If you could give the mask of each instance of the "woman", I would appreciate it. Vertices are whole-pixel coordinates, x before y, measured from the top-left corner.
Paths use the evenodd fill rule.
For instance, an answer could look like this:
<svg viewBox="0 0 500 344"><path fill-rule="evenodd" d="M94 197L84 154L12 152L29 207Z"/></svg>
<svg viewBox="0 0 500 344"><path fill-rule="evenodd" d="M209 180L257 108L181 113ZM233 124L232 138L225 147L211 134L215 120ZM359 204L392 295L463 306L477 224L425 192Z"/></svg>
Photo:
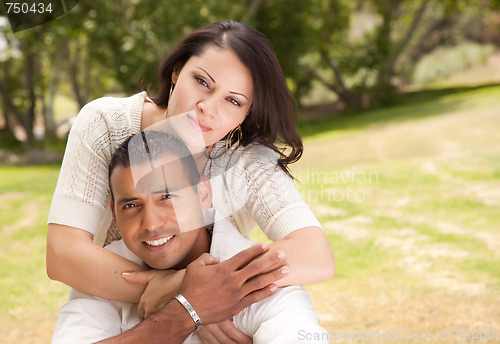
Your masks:
<svg viewBox="0 0 500 344"><path fill-rule="evenodd" d="M147 272L148 291L144 293L145 285L128 283L121 277L121 272L141 270L138 266L93 244L100 228L109 228L111 220L107 213L109 198L107 179L107 166L113 149L128 136L181 113L196 114L185 118L202 133L209 154L197 156L199 165L208 175L225 175L213 182L214 208L226 214L241 233L247 235L257 224L272 241L270 252L286 251L286 265L291 268L288 276L277 282L278 286L315 283L331 278L334 272L333 256L327 240L316 219L299 195L290 176L287 165L300 159L303 150L302 141L293 123L294 103L275 54L267 40L261 33L244 25L230 21L212 24L192 33L181 40L160 66L158 96L151 100L143 92L128 98L101 98L86 105L81 111L69 135L67 147L49 216L47 247L47 270L50 278L58 280L86 293L115 300L138 302L142 298L142 308L147 314L163 302L157 300L156 289L172 289L170 295L175 295L183 276L182 272L170 273ZM113 239L113 230L107 230L108 241ZM230 174L224 172L229 163L232 169ZM230 152L239 152L237 161L232 161L236 155ZM226 141L234 147L226 150Z"/></svg>

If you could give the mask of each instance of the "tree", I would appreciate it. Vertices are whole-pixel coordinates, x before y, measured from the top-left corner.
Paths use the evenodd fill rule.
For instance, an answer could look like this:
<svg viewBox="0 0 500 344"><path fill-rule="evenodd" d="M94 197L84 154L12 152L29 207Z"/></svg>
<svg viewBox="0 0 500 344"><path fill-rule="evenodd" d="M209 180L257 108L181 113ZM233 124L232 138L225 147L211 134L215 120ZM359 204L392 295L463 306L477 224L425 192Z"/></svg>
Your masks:
<svg viewBox="0 0 500 344"><path fill-rule="evenodd" d="M385 0L359 1L355 6L334 0L326 1L331 6L335 5L346 13L342 16L334 16L335 11L327 12L333 14L324 18L323 26L319 24L309 54L313 57L301 65L337 95L346 105L356 107L366 107L375 102L384 102L391 99L397 90L396 80L412 67L423 54L446 42L451 43L454 35L444 35L429 44L430 38L443 29L451 30L455 33L459 17L467 11L484 8L488 9L498 7L498 0ZM334 21L349 22L360 8L364 13L370 13L375 24L374 28L355 38L349 35L350 25L339 25L336 32L327 28Z"/></svg>

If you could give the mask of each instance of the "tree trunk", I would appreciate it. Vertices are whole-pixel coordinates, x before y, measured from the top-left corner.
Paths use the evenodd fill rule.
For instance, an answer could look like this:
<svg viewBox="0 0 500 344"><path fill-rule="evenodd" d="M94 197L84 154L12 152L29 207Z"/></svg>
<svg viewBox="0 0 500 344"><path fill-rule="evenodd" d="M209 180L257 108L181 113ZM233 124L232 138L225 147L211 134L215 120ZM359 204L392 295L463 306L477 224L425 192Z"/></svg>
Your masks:
<svg viewBox="0 0 500 344"><path fill-rule="evenodd" d="M63 58L61 53L58 53L57 60L54 69L53 76L49 88L49 93L47 101L44 96L42 99L43 109L43 118L45 130L45 134L48 139L56 139L56 126L54 120L54 107L55 97L59 83L60 78L61 66Z"/></svg>
<svg viewBox="0 0 500 344"><path fill-rule="evenodd" d="M33 133L35 118L35 111L37 96L36 98L35 86L36 56L33 51L25 51L26 65L26 87L28 94L29 105L26 113L26 117L23 125L27 136L26 147L30 149L34 141L34 133Z"/></svg>
<svg viewBox="0 0 500 344"><path fill-rule="evenodd" d="M82 96L82 91L78 81L78 74L79 70L78 66L79 66L81 46L79 41L75 41L75 51L73 55L70 51L69 54L69 79L76 101L81 109L86 103L83 94Z"/></svg>
<svg viewBox="0 0 500 344"><path fill-rule="evenodd" d="M402 52L407 46L411 40L422 18L426 8L430 0L422 0L422 1L414 16L411 24L403 39L398 43L395 50L388 59L386 63L383 63L379 73L379 83L382 87L386 86L391 85L391 80L394 75L394 71L396 63ZM390 42L390 23L393 18L384 17L384 24L386 20L390 21L387 24L389 31L384 34L389 35L384 39L388 39Z"/></svg>

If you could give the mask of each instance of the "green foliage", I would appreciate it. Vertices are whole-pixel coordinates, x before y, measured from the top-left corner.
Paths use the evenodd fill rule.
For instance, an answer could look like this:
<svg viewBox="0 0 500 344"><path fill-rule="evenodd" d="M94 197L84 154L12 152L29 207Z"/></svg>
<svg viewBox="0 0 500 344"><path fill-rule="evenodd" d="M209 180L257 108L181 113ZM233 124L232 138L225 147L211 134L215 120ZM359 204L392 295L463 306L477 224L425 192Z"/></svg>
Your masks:
<svg viewBox="0 0 500 344"><path fill-rule="evenodd" d="M56 92L75 99L78 108L89 101L109 93L134 93L140 85L156 90L157 71L159 64L181 37L195 29L215 21L230 19L245 22L266 34L275 49L291 88L299 100L310 91L313 84L318 82L349 106L357 107L377 104L378 99L392 99L396 88L395 82L404 82L412 73L413 67L420 58L440 45L460 42L462 28L467 27L462 18L471 18L480 25L484 15L498 9L498 0L360 0L355 3L347 0L269 0L265 1L253 0L236 1L218 0L177 0L154 2L142 0L125 0L119 4L107 1L81 2L67 14L58 19L14 35L7 26L1 29L8 47L0 52L0 90L2 94L2 116L7 116L11 123L21 124L31 139L34 122L45 120L50 130Z"/></svg>
<svg viewBox="0 0 500 344"><path fill-rule="evenodd" d="M437 49L420 60L416 66L413 75L413 81L418 84L423 84L440 79L447 78L455 73L479 64L483 64L495 48L491 45L482 45L471 43L463 43L453 47L442 47Z"/></svg>

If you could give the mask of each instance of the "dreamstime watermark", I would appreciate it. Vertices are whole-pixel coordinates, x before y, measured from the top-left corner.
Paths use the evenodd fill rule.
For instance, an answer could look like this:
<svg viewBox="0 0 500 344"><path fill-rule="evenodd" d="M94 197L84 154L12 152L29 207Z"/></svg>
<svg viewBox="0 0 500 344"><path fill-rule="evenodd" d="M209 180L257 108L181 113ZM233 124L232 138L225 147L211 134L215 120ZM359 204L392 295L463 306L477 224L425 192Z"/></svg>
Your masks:
<svg viewBox="0 0 500 344"><path fill-rule="evenodd" d="M3 0L3 5L11 26L12 30L14 33L32 28L53 20L64 15L77 5L79 0Z"/></svg>
<svg viewBox="0 0 500 344"><path fill-rule="evenodd" d="M324 171L318 170L313 167L307 167L306 170L302 171L296 175L297 180L303 185L308 185L305 187L299 187L301 190L301 195L307 203L314 202L341 202L345 201L353 203L360 203L366 200L367 192L367 187L371 185L379 185L379 174L374 171L366 171L354 168L342 171Z"/></svg>

